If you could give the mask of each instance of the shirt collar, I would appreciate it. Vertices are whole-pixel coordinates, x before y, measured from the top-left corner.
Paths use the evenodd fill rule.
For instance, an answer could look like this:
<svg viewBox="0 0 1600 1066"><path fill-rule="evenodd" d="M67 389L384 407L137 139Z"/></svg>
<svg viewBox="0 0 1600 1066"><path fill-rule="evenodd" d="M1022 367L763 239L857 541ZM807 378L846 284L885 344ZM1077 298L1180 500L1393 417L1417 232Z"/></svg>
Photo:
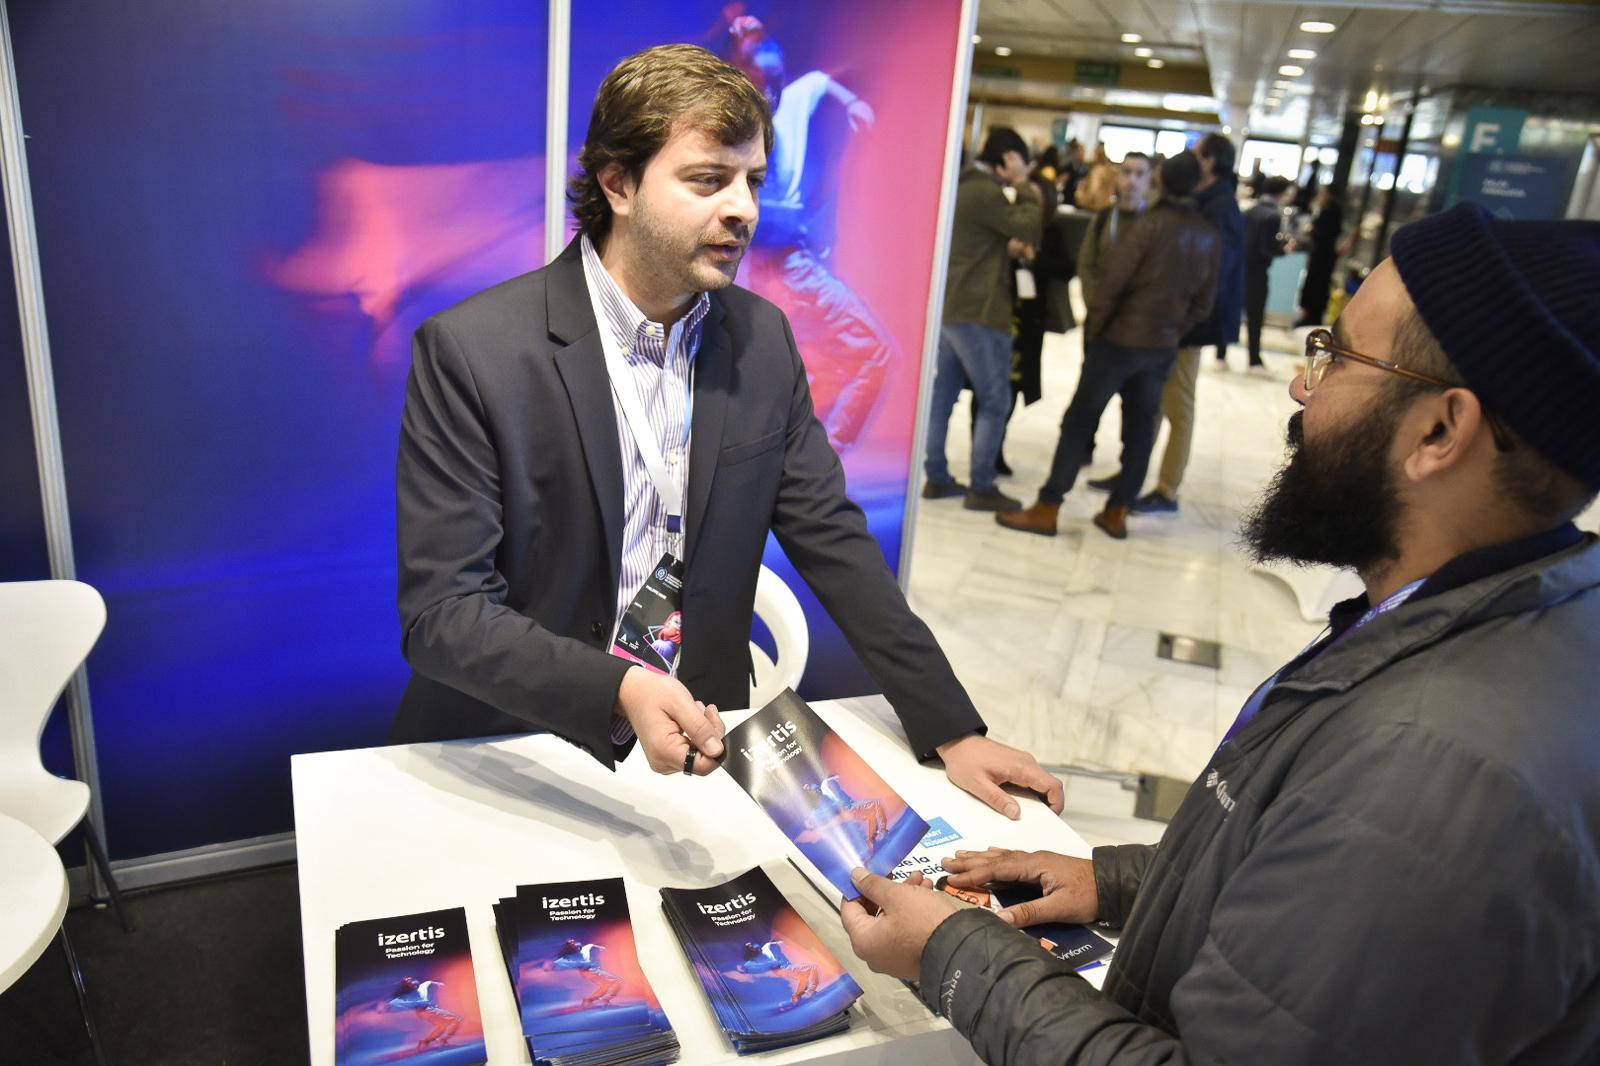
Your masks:
<svg viewBox="0 0 1600 1066"><path fill-rule="evenodd" d="M630 360L638 353L649 353L659 349L665 355L671 337L663 336L661 325L650 320L625 293L608 272L588 235L580 237L584 266L594 285L599 305L597 309L601 318L597 325L611 330L621 349ZM708 311L710 302L708 292L701 291L688 311L674 326L672 332L683 337L693 337Z"/></svg>

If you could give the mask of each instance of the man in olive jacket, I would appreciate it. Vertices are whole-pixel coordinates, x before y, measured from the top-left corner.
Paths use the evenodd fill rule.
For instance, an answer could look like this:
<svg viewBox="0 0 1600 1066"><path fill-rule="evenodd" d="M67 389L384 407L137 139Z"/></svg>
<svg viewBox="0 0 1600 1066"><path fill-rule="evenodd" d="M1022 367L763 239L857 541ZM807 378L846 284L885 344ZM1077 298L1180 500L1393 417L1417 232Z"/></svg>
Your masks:
<svg viewBox="0 0 1600 1066"><path fill-rule="evenodd" d="M1397 232L1392 255L1359 290L1332 333L1313 334L1306 373L1292 384L1291 457L1243 528L1256 556L1348 566L1360 573L1367 594L1334 609L1329 632L1257 689L1155 847L1096 848L1092 862L1045 853L981 852L947 862L959 887L1017 878L1039 880L1048 894L1014 921L1097 920L1124 930L1102 994L991 914L952 910L944 895L857 874L878 915L848 903L843 918L857 950L874 968L920 980L924 1001L951 1020L991 1065L1028 1063L1559 1064L1600 1062L1600 541L1573 525L1600 488L1600 223L1499 221L1465 203Z"/></svg>
<svg viewBox="0 0 1600 1066"><path fill-rule="evenodd" d="M1026 245L1037 245L1042 231L1040 200L1027 175L1028 148L1018 133L1007 127L992 128L975 164L963 172L958 183L941 327L926 442L924 499L963 496L967 510L994 511L1017 508L1020 503L996 489L996 460L1013 401L1010 383L1012 350L1013 258ZM956 482L950 473L945 449L950 413L962 388L971 385L977 410L972 440L969 487Z"/></svg>

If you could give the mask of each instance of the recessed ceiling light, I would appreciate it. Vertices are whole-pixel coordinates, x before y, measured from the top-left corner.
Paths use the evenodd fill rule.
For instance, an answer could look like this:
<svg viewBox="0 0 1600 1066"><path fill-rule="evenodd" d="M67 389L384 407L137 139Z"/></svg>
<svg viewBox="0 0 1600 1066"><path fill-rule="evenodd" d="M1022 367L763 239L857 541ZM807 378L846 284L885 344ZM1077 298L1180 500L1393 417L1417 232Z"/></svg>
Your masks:
<svg viewBox="0 0 1600 1066"><path fill-rule="evenodd" d="M1161 69L1165 65L1164 60L1156 58L1147 59L1147 66L1152 69Z"/></svg>
<svg viewBox="0 0 1600 1066"><path fill-rule="evenodd" d="M1004 57L1012 55L1012 48L1005 46L996 46L994 52L997 56Z"/></svg>
<svg viewBox="0 0 1600 1066"><path fill-rule="evenodd" d="M1222 128L1222 132L1226 135L1231 133L1231 126L1224 125Z"/></svg>
<svg viewBox="0 0 1600 1066"><path fill-rule="evenodd" d="M981 44L982 40L981 35L973 34L971 40L972 44L976 45Z"/></svg>
<svg viewBox="0 0 1600 1066"><path fill-rule="evenodd" d="M1312 33L1325 34L1334 32L1336 28L1335 24L1324 21L1303 21L1300 25L1300 29L1305 32Z"/></svg>
<svg viewBox="0 0 1600 1066"><path fill-rule="evenodd" d="M1124 33L1120 36L1123 43L1136 44L1142 42L1142 36L1137 33Z"/></svg>
<svg viewBox="0 0 1600 1066"><path fill-rule="evenodd" d="M1304 68L1294 65L1283 65L1278 68L1278 73L1283 76L1292 78L1300 76L1304 74Z"/></svg>
<svg viewBox="0 0 1600 1066"><path fill-rule="evenodd" d="M1135 57L1146 58L1153 56L1153 50L1148 47L1139 47L1134 50Z"/></svg>
<svg viewBox="0 0 1600 1066"><path fill-rule="evenodd" d="M1317 53L1313 50L1300 48L1296 48L1288 50L1287 54L1289 58L1301 60L1310 60L1316 58Z"/></svg>

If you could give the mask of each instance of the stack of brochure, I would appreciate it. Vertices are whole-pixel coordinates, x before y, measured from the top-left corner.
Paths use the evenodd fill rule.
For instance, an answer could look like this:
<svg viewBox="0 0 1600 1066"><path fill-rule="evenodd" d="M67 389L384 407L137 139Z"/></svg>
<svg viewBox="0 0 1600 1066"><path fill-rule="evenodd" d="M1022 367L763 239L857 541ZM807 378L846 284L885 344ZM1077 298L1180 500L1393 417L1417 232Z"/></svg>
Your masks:
<svg viewBox="0 0 1600 1066"><path fill-rule="evenodd" d="M661 889L663 905L670 922L692 964L720 1025L739 1055L790 1046L841 1032L848 1027L848 1010L863 990L782 895L765 872L758 867L721 885L703 889Z"/></svg>
<svg viewBox="0 0 1600 1066"><path fill-rule="evenodd" d="M792 690L786 690L727 734L724 768L760 806L822 876L849 900L859 896L849 875L857 865L887 877L929 832L929 825Z"/></svg>
<svg viewBox="0 0 1600 1066"><path fill-rule="evenodd" d="M538 1066L635 1066L673 1062L679 1055L679 1042L641 968L622 879L609 879L519 886L515 897L500 899L494 906L497 930L532 1059Z"/></svg>
<svg viewBox="0 0 1600 1066"><path fill-rule="evenodd" d="M336 1062L341 1066L367 1066L401 1059L426 1066L478 1066L487 1060L464 909L452 909L350 923L339 928L335 935L336 973Z"/></svg>

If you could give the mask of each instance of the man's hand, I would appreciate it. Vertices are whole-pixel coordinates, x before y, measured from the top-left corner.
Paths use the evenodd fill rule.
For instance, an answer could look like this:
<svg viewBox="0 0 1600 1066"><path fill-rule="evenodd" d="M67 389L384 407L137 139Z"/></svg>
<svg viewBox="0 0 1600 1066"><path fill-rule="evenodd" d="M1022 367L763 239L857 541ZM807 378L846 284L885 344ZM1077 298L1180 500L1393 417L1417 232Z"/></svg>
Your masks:
<svg viewBox="0 0 1600 1066"><path fill-rule="evenodd" d="M983 852L961 851L943 861L951 885L959 888L978 889L993 882L1021 882L1038 883L1044 895L1038 900L1026 902L998 912L1002 919L1019 928L1047 922L1090 923L1099 917L1099 904L1092 861L1045 851L1028 852L991 848Z"/></svg>
<svg viewBox="0 0 1600 1066"><path fill-rule="evenodd" d="M716 761L723 753L726 729L715 707L696 701L684 685L672 677L636 667L625 671L618 691L615 712L628 720L653 770L661 774L682 773L691 742L699 752L693 764L693 774L707 775L720 764Z"/></svg>
<svg viewBox="0 0 1600 1066"><path fill-rule="evenodd" d="M852 880L865 899L876 906L877 914L870 913L860 900L846 901L841 909L842 923L855 953L875 971L906 980L918 979L923 952L937 927L959 908L956 901L944 893L911 884L897 884L860 867L852 871Z"/></svg>
<svg viewBox="0 0 1600 1066"><path fill-rule="evenodd" d="M1032 755L976 734L970 734L939 746L937 750L946 767L947 777L958 786L1013 820L1020 818L1021 808L1015 799L1005 792L1002 786L1012 784L1029 789L1044 796L1052 811L1059 814L1063 805L1063 785L1044 769Z"/></svg>

